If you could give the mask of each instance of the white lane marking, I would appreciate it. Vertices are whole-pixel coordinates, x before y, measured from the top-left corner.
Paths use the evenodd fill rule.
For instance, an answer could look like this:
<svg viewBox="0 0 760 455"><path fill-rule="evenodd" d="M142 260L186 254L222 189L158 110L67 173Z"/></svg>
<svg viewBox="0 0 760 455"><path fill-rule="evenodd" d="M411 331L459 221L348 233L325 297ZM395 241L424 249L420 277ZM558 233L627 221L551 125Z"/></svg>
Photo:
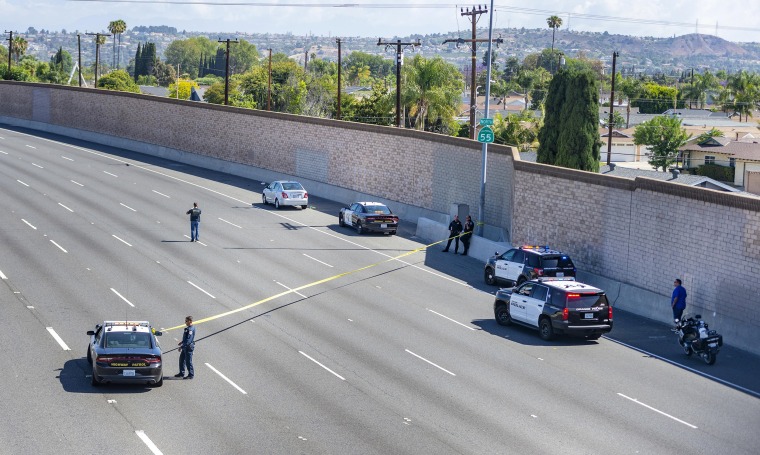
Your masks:
<svg viewBox="0 0 760 455"><path fill-rule="evenodd" d="M304 253L303 255L307 257L308 258L320 263L329 267L333 268L334 266L331 265L319 260Z"/></svg>
<svg viewBox="0 0 760 455"><path fill-rule="evenodd" d="M21 220L30 227L35 230L37 230L37 228L33 225L24 219Z"/></svg>
<svg viewBox="0 0 760 455"><path fill-rule="evenodd" d="M196 243L198 243L204 246L208 246L208 245L198 240L196 240ZM185 238L190 239L190 236L186 235L184 235Z"/></svg>
<svg viewBox="0 0 760 455"><path fill-rule="evenodd" d="M151 451L155 455L164 455L159 449L148 437L142 430L136 430L135 433Z"/></svg>
<svg viewBox="0 0 760 455"><path fill-rule="evenodd" d="M205 365L217 374L235 388L243 394L247 394L247 392L237 385L223 374L215 368L208 363L205 363Z"/></svg>
<svg viewBox="0 0 760 455"><path fill-rule="evenodd" d="M31 163L32 165L42 169L44 169L44 167L35 163Z"/></svg>
<svg viewBox="0 0 760 455"><path fill-rule="evenodd" d="M66 249L65 249L53 240L51 238L50 241L52 243L60 249L65 253L68 253Z"/></svg>
<svg viewBox="0 0 760 455"><path fill-rule="evenodd" d="M335 372L321 363L316 360L305 353L301 351L297 351L301 354L307 358L321 367L334 375L340 379L345 381L345 378Z"/></svg>
<svg viewBox="0 0 760 455"><path fill-rule="evenodd" d="M0 150L0 153L8 155L8 153L4 151Z"/></svg>
<svg viewBox="0 0 760 455"><path fill-rule="evenodd" d="M206 294L212 298L215 299L215 297L211 294L206 291L193 283L190 281L188 281L186 282L202 292Z"/></svg>
<svg viewBox="0 0 760 455"><path fill-rule="evenodd" d="M118 177L118 176L114 174L107 171L102 171L105 173L114 177Z"/></svg>
<svg viewBox="0 0 760 455"><path fill-rule="evenodd" d="M133 211L134 212L138 211L122 203L120 203L120 205L128 209Z"/></svg>
<svg viewBox="0 0 760 455"><path fill-rule="evenodd" d="M17 183L18 182L23 185L27 187L29 187L29 185L22 181L17 179Z"/></svg>
<svg viewBox="0 0 760 455"><path fill-rule="evenodd" d="M84 187L84 185L80 183L73 180L69 180L73 183L82 187Z"/></svg>
<svg viewBox="0 0 760 455"><path fill-rule="evenodd" d="M75 161L74 160L68 157L62 155L61 158L71 161Z"/></svg>
<svg viewBox="0 0 760 455"><path fill-rule="evenodd" d="M31 145L26 144L25 146L29 148L35 149L37 148Z"/></svg>
<svg viewBox="0 0 760 455"><path fill-rule="evenodd" d="M647 408L660 414L676 421L697 430L697 426L695 426L657 409L639 401L639 400L627 396L621 393L616 394L631 401Z"/></svg>
<svg viewBox="0 0 760 455"><path fill-rule="evenodd" d="M760 398L760 392L746 388L709 374L705 373L682 364L657 355L639 348L609 337L605 335L603 338L647 355L647 356L658 359L665 362L679 367L699 375L721 383L754 396Z"/></svg>
<svg viewBox="0 0 760 455"><path fill-rule="evenodd" d="M70 351L70 349L67 345L60 337L55 331L52 327L46 327L47 330L56 341L61 346L63 350L68 351Z"/></svg>
<svg viewBox="0 0 760 455"><path fill-rule="evenodd" d="M1 270L0 271L0 279L7 280L6 274L5 276Z"/></svg>
<svg viewBox="0 0 760 455"><path fill-rule="evenodd" d="M460 325L464 327L473 331L475 331L476 330L472 327L466 325L448 317L442 314L430 309L427 310L450 321Z"/></svg>
<svg viewBox="0 0 760 455"><path fill-rule="evenodd" d="M155 190L151 190L155 193L167 198L169 198L171 197L167 195L159 192Z"/></svg>
<svg viewBox="0 0 760 455"><path fill-rule="evenodd" d="M62 203L58 203L58 205L59 205L67 210L71 212L72 212L74 211L63 204Z"/></svg>
<svg viewBox="0 0 760 455"><path fill-rule="evenodd" d="M115 235L111 235L115 238L128 246L132 247L133 245L129 243Z"/></svg>
<svg viewBox="0 0 760 455"><path fill-rule="evenodd" d="M236 227L242 229L242 227L231 222L223 219L222 218L218 218L219 220Z"/></svg>
<svg viewBox="0 0 760 455"><path fill-rule="evenodd" d="M283 287L304 298L306 298L308 297L296 291L293 291L293 289L275 280L276 284L277 284Z"/></svg>
<svg viewBox="0 0 760 455"><path fill-rule="evenodd" d="M110 290L123 300L128 304L133 307L135 307L135 305L133 304L123 296L117 291L113 288L110 288Z"/></svg>
<svg viewBox="0 0 760 455"><path fill-rule="evenodd" d="M443 368L440 366L420 356L407 349L405 349L406 352L416 357L445 372L453 376L456 376L456 374Z"/></svg>

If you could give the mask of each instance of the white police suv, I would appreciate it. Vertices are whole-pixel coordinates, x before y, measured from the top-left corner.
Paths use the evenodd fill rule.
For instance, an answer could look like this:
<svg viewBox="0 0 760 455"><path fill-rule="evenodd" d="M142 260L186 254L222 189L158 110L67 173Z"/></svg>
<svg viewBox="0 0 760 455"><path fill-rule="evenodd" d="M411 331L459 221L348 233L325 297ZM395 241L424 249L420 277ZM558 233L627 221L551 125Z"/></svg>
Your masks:
<svg viewBox="0 0 760 455"><path fill-rule="evenodd" d="M510 285L519 285L528 280L545 276L552 277L576 277L576 268L568 255L547 246L522 246L518 248L512 248L500 255L498 253L487 261L484 268L484 281L491 286L502 282Z"/></svg>
<svg viewBox="0 0 760 455"><path fill-rule="evenodd" d="M542 339L550 340L557 334L565 334L594 340L611 331L613 324L613 310L603 290L576 281L572 278L553 278L548 277L528 281L512 289L500 289L496 294L494 305L494 315L498 324L506 326L514 323L537 329Z"/></svg>

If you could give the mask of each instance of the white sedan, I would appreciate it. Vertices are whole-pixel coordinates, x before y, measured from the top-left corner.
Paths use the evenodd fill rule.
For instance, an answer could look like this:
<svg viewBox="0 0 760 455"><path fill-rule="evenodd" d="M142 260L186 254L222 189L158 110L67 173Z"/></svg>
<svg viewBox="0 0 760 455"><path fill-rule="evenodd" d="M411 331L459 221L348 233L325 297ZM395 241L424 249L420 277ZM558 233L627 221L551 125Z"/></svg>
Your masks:
<svg viewBox="0 0 760 455"><path fill-rule="evenodd" d="M262 200L265 205L272 203L278 209L282 206L298 206L305 210L308 206L308 194L305 189L300 183L292 181L274 181L264 188L262 195Z"/></svg>

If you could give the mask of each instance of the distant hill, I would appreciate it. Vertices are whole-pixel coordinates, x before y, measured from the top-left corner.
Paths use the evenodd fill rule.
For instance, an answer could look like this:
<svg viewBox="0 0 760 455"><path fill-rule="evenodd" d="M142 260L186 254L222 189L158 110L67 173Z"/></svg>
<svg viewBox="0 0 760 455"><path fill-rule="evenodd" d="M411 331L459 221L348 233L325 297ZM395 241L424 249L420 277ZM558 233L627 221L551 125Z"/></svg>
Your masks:
<svg viewBox="0 0 760 455"><path fill-rule="evenodd" d="M686 57L700 55L718 57L742 57L749 56L750 52L738 45L715 36L699 34L689 34L674 38L670 38L661 42L662 52L668 52L675 57Z"/></svg>

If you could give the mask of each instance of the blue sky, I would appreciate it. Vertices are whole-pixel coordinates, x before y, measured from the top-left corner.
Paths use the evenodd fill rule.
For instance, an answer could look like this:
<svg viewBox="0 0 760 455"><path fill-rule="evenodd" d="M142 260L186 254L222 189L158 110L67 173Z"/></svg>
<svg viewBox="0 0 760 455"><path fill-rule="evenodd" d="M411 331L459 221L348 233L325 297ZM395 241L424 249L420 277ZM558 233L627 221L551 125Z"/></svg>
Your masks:
<svg viewBox="0 0 760 455"><path fill-rule="evenodd" d="M477 2L470 0L457 2L426 0L208 0L107 0L102 1L52 0L0 0L0 29L24 32L30 26L43 29L89 32L104 31L110 20L123 19L130 28L136 25L169 25L181 30L210 32L289 33L300 35L360 36L389 38L414 34L443 33L469 29L468 19L459 15L459 7L490 5L490 1ZM553 14L563 18L562 30L590 31L661 37L694 33L716 34L729 41L760 42L760 2L725 0L615 0L595 1L535 0L528 2L497 0L495 4L494 27L546 28L546 17ZM339 4L372 5L376 7L335 7ZM483 14L479 26L488 27L488 15ZM315 6L300 7L295 4Z"/></svg>

